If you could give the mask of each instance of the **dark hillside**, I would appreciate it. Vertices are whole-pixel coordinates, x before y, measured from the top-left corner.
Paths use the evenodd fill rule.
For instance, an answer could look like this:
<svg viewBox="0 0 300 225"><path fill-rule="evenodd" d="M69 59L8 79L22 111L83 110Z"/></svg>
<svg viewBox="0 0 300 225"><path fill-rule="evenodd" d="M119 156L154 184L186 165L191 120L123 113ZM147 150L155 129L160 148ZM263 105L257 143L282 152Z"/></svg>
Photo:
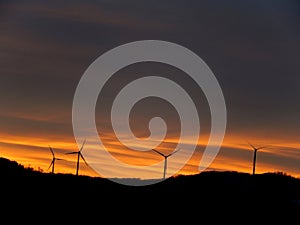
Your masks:
<svg viewBox="0 0 300 225"><path fill-rule="evenodd" d="M194 218L201 212L204 217L208 211L217 213L224 212L237 213L237 215L249 214L254 208L258 215L266 215L270 214L277 216L286 213L291 217L300 213L300 180L281 173L272 173L260 174L253 176L247 173L229 172L205 172L195 175L186 176L182 175L170 178L162 182L152 185L135 187L118 184L107 179L84 176L77 176L70 174L55 174L39 172L27 169L15 162L0 157L0 165L1 193L5 193L1 203L11 207L28 205L28 207L41 206L48 210L53 203L56 210L71 210L77 205L84 211L98 206L108 211L141 210L151 210L153 207L166 213L172 211L178 211L178 213L190 213Z"/></svg>

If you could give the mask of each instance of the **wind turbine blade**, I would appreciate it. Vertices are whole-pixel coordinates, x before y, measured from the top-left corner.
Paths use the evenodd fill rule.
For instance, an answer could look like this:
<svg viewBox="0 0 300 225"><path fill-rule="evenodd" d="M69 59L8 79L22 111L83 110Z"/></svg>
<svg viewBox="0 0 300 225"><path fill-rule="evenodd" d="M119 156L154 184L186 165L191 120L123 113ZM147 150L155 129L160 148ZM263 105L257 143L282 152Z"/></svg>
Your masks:
<svg viewBox="0 0 300 225"><path fill-rule="evenodd" d="M53 150L51 146L49 146L49 148L53 156L54 158L55 156Z"/></svg>
<svg viewBox="0 0 300 225"><path fill-rule="evenodd" d="M55 160L52 160L47 170L49 170L52 165L53 165L54 161Z"/></svg>
<svg viewBox="0 0 300 225"><path fill-rule="evenodd" d="M172 152L168 155L165 157L168 157L174 154L181 149L179 147L178 149Z"/></svg>
<svg viewBox="0 0 300 225"><path fill-rule="evenodd" d="M257 148L257 150L262 149L267 147L268 146L265 146Z"/></svg>
<svg viewBox="0 0 300 225"><path fill-rule="evenodd" d="M81 152L85 144L86 140L86 138L85 138L83 143L79 151L80 152Z"/></svg>
<svg viewBox="0 0 300 225"><path fill-rule="evenodd" d="M64 159L58 158L55 159L58 160L62 160Z"/></svg>
<svg viewBox="0 0 300 225"><path fill-rule="evenodd" d="M80 156L87 166L89 166L82 154L80 152Z"/></svg>
<svg viewBox="0 0 300 225"><path fill-rule="evenodd" d="M249 142L247 143L254 149L256 149L256 147L255 147Z"/></svg>
<svg viewBox="0 0 300 225"><path fill-rule="evenodd" d="M77 154L79 152L67 152L69 153L64 153L67 154Z"/></svg>
<svg viewBox="0 0 300 225"><path fill-rule="evenodd" d="M152 149L153 151L163 156L164 157L166 157L164 154L154 149Z"/></svg>

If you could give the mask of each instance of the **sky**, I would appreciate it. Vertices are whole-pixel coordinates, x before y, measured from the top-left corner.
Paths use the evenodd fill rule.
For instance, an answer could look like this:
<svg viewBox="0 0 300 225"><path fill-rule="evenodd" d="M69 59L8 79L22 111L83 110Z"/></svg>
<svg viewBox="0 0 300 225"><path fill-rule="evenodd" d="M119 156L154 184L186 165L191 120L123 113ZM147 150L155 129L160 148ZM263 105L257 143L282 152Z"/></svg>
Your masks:
<svg viewBox="0 0 300 225"><path fill-rule="evenodd" d="M268 146L257 153L256 173L273 172L283 172L300 178L300 62L300 3L296 0L241 1L236 0L172 1L142 1L134 0L122 1L118 0L102 1L56 1L15 1L0 2L0 156L15 160L21 164L45 172L50 172L49 167L52 157L49 146L53 148L56 157L63 159L55 163L55 173L75 173L77 156L66 154L78 150L72 127L72 106L76 88L85 71L99 56L116 47L131 42L145 40L163 40L181 45L197 54L212 70L223 92L227 111L227 123L225 136L218 155L206 170L252 172L253 151L249 143L258 147ZM163 158L152 151L140 152L127 148L114 134L110 118L112 104L118 93L129 83L141 77L157 75L173 80L184 88L195 102L201 125L199 140L188 139L182 140L187 147L196 140L197 146L192 157L178 173L187 174L199 173L199 164L209 137L210 129L210 110L202 90L182 71L169 65L155 62L145 62L130 65L115 73L100 92L96 107L95 118L99 135L107 150L116 158L123 162L138 166L148 165L162 162ZM130 124L134 134L140 138L146 138L149 134L148 123L151 118L159 116L165 120L168 129L165 139L158 149L165 154L171 153L178 143L180 134L180 120L175 108L165 100L157 98L148 98L138 102L132 110ZM93 176L102 176L98 172L81 161L79 174ZM161 177L163 168L157 168L146 172L151 177ZM101 167L109 172L119 170L102 160ZM93 142L83 147L83 154L93 148ZM130 177L133 173L129 171L124 175ZM181 161L177 156L175 164Z"/></svg>

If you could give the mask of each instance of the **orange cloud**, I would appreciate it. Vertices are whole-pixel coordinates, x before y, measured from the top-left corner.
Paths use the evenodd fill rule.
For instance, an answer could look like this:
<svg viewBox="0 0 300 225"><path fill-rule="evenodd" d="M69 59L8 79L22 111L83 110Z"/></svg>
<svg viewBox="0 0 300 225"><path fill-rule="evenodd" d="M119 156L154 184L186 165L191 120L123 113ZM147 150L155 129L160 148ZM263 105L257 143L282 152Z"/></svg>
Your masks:
<svg viewBox="0 0 300 225"><path fill-rule="evenodd" d="M54 140L50 142L47 138L42 138L38 137L34 138L9 136L2 135L0 146L2 150L2 156L15 160L25 165L40 169L46 172L52 158L48 146L51 145L58 157L65 159L56 163L56 172L67 173L75 173L75 167L77 159L75 155L66 155L65 153L78 150L74 138L66 137L64 139ZM289 145L272 146L272 150L266 150L258 153L257 162L257 173L282 171L295 176L300 176L300 169L292 166L299 160L300 142ZM253 152L247 144L235 144L243 142L237 139L232 145L232 141L228 142L225 140L219 153L213 162L207 170L227 170L251 173L252 169L252 162ZM149 165L160 162L163 158L151 151L142 152L126 149L117 141L111 136L106 135L103 141L109 152L116 158L125 163L138 166L142 166ZM193 155L185 166L179 172L179 174L193 174L198 173L199 163L205 148L205 143L199 143ZM80 175L101 176L82 162L81 163ZM160 177L162 170L147 172L152 173L154 177ZM177 145L175 141L171 139L165 141L171 146ZM103 163L107 170L114 170L118 173L118 168L111 168ZM172 148L168 149L167 145L160 151L171 152ZM168 168L169 172L174 168ZM190 144L188 140L185 144ZM84 151L89 151L89 149L84 149Z"/></svg>

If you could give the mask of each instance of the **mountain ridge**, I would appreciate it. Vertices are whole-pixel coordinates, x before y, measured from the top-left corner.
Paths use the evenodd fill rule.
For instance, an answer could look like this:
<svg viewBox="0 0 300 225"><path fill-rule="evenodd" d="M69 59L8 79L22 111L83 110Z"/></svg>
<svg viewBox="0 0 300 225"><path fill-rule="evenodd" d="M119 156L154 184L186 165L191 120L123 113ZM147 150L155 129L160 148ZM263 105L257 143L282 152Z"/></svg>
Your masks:
<svg viewBox="0 0 300 225"><path fill-rule="evenodd" d="M71 207L79 202L83 204L89 204L92 202L107 206L113 205L114 209L120 209L127 208L126 204L128 204L135 210L148 209L150 205L155 205L162 210L169 210L175 206L189 205L193 202L197 205L197 209L203 211L213 208L218 212L226 210L237 211L251 209L254 205L258 212L266 209L279 213L287 212L292 215L299 215L295 212L300 212L300 179L281 173L252 174L230 171L208 171L193 175L178 175L154 184L142 186L132 186L120 184L109 179L97 177L91 177L83 175L79 175L58 173L47 173L27 168L16 162L4 158L0 158L0 176L1 184L0 191L11 199L5 203L8 204L15 202L25 202L28 204L40 205L44 202L50 202L54 199L63 199L63 203ZM88 203L85 203L80 197L84 196ZM164 209L162 204L164 201L166 205ZM63 207L63 204L56 206ZM188 210L183 208L183 211Z"/></svg>

